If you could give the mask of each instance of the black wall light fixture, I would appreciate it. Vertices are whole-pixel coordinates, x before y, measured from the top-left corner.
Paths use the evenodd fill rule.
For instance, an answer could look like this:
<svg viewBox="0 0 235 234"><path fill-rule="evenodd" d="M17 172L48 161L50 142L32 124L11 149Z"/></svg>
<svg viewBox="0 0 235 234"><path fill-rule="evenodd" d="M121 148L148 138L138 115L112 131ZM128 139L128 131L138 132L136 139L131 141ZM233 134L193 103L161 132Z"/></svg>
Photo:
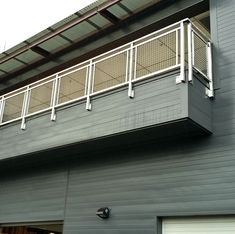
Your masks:
<svg viewBox="0 0 235 234"><path fill-rule="evenodd" d="M105 219L109 218L110 214L110 208L106 207L101 207L103 208L99 208L96 212L96 215L101 218L104 219Z"/></svg>

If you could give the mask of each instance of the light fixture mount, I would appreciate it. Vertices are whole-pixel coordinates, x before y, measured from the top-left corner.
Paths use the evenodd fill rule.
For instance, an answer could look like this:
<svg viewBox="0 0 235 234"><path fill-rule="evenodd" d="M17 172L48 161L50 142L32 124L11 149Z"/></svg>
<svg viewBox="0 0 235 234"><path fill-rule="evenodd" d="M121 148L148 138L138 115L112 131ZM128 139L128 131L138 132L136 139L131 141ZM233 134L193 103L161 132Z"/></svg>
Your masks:
<svg viewBox="0 0 235 234"><path fill-rule="evenodd" d="M105 219L109 218L110 214L110 208L106 207L102 207L100 208L96 211L96 215L101 218L104 219Z"/></svg>

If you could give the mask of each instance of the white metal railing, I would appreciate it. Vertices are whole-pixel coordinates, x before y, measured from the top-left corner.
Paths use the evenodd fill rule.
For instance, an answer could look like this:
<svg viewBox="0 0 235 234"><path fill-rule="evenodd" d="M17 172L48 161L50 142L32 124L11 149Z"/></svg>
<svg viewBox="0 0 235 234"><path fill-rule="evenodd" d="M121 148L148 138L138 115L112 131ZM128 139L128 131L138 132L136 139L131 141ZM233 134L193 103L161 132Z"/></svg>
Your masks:
<svg viewBox="0 0 235 234"><path fill-rule="evenodd" d="M64 70L31 84L6 94L0 97L0 126L19 120L21 120L21 129L25 129L26 125L26 119L31 116L47 111L51 111L51 121L56 120L56 109L62 106L81 100L86 100L86 109L91 111L91 97L96 95L119 87L128 86L128 96L133 99L134 95L133 84L140 80L155 76L162 73L179 68L180 74L176 79L176 84L184 82L193 82L193 71L197 72L204 79L206 89L206 93L209 97L213 97L212 63L211 46L211 42L189 19L185 19L117 48L95 57L89 60ZM186 69L189 75L186 78Z"/></svg>

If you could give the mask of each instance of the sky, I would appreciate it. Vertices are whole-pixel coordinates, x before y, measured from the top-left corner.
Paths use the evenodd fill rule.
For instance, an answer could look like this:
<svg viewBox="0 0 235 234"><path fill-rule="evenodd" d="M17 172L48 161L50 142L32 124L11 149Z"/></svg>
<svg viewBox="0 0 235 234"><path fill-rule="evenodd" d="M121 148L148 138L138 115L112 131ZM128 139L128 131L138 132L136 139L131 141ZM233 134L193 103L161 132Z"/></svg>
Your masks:
<svg viewBox="0 0 235 234"><path fill-rule="evenodd" d="M0 53L16 45L61 20L83 8L93 2L95 0L39 0L41 1L33 0L1 0L0 3Z"/></svg>

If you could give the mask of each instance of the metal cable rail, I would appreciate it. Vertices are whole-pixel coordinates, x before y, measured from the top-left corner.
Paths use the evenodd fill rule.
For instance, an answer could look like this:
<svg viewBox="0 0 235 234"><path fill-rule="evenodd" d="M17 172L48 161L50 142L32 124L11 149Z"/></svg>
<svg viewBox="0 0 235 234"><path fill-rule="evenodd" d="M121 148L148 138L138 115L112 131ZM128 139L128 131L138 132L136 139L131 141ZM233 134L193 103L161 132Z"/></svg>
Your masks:
<svg viewBox="0 0 235 234"><path fill-rule="evenodd" d="M124 86L128 86L128 97L134 98L134 91L133 87L134 83L175 69L179 69L180 75L176 77L176 84L184 82L192 82L194 70L201 75L206 82L205 86L207 97L213 97L212 63L211 42L189 19L185 19L119 47L64 70L21 88L5 94L0 97L0 126L21 120L21 129L26 129L26 119L31 116L50 111L52 121L56 121L56 109L63 106L82 100L86 100L86 109L91 111L91 98L96 95ZM185 73L187 67L188 73L187 79Z"/></svg>

